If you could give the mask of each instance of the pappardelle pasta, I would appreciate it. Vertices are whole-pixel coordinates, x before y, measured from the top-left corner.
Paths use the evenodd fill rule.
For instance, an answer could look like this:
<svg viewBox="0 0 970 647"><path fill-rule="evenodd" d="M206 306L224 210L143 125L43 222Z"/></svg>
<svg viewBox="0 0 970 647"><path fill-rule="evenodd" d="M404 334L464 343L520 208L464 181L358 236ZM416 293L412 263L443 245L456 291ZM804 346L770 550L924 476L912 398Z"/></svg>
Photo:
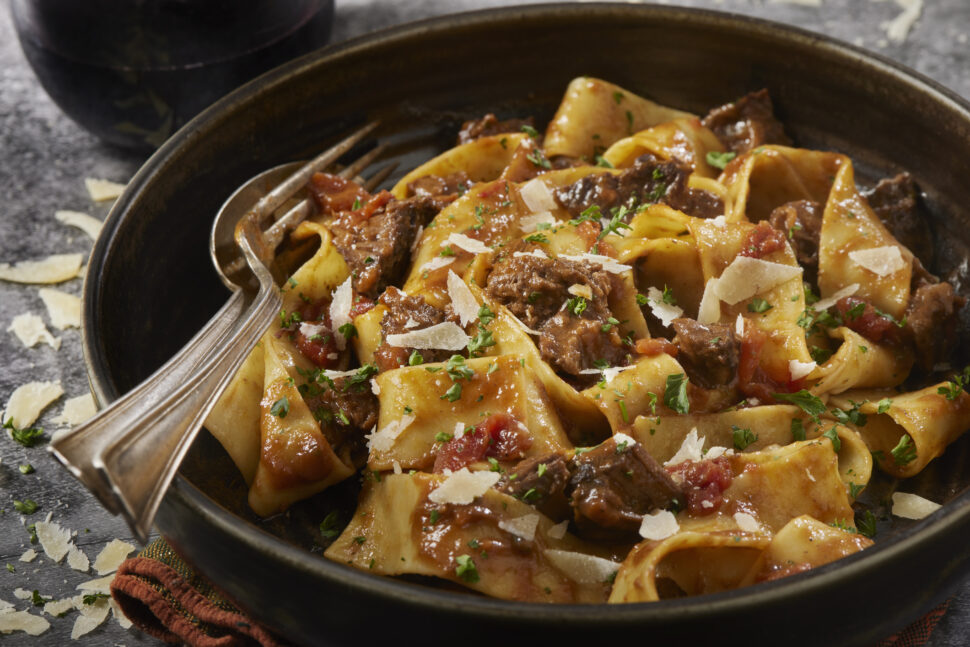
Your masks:
<svg viewBox="0 0 970 647"><path fill-rule="evenodd" d="M762 90L698 117L651 102L604 80L574 79L544 134L529 120L500 121L492 115L464 124L457 145L406 174L391 190L373 194L332 174L317 174L308 187L319 209L291 235L293 272L283 289L284 307L206 422L248 481L250 507L260 516L270 516L347 478L362 481L357 509L350 519L320 519L326 557L376 574L438 578L499 599L563 603L638 602L717 592L799 573L871 546L872 513L858 518L853 505L877 468L896 478L913 477L970 426L967 376L947 366L962 296L930 272L933 247L913 180L905 173L864 192L857 186L851 160L843 154L794 148Z"/></svg>

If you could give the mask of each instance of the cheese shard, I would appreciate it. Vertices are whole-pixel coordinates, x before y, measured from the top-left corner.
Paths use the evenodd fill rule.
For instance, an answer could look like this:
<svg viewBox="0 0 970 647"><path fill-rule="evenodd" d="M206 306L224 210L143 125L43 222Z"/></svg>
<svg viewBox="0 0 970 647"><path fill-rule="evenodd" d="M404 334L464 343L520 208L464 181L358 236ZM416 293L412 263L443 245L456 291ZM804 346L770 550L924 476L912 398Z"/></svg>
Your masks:
<svg viewBox="0 0 970 647"><path fill-rule="evenodd" d="M576 582L587 584L604 583L608 582L619 569L620 564L603 558L578 552L548 549L543 552L546 557L554 566Z"/></svg>
<svg viewBox="0 0 970 647"><path fill-rule="evenodd" d="M22 631L32 636L39 636L50 628L50 624L45 618L31 614L25 611L4 611L0 610L0 634L10 633L14 631Z"/></svg>
<svg viewBox="0 0 970 647"><path fill-rule="evenodd" d="M725 269L719 278L714 288L716 295L723 301L730 305L734 305L741 301L770 290L775 287L800 276L803 270L799 267L781 264L745 256L738 256Z"/></svg>
<svg viewBox="0 0 970 647"><path fill-rule="evenodd" d="M72 544L71 535L69 530L48 519L48 520L36 522L35 527L36 533L40 544L48 558L56 563L65 557L69 551Z"/></svg>
<svg viewBox="0 0 970 647"><path fill-rule="evenodd" d="M455 261L455 257L451 256L447 257L436 256L429 261L422 265L419 269L422 272L431 272L451 264Z"/></svg>
<svg viewBox="0 0 970 647"><path fill-rule="evenodd" d="M706 325L719 322L721 316L720 301L715 292L715 287L718 279L710 278L706 283L699 305L697 319L698 323Z"/></svg>
<svg viewBox="0 0 970 647"><path fill-rule="evenodd" d="M77 606L80 613L76 619L72 631L71 636L72 640L76 640L82 636L92 631L105 621L110 610L110 607L107 599L99 599L91 604L84 604L82 595L81 604Z"/></svg>
<svg viewBox="0 0 970 647"><path fill-rule="evenodd" d="M675 305L669 304L664 301L664 294L657 287L650 287L648 290L648 304L652 312L661 322L664 327L669 326L674 319L679 318L683 316L683 309Z"/></svg>
<svg viewBox="0 0 970 647"><path fill-rule="evenodd" d="M85 178L84 181L86 188L92 200L96 202L100 202L115 199L120 196L126 187L126 185L103 179L91 178Z"/></svg>
<svg viewBox="0 0 970 647"><path fill-rule="evenodd" d="M616 259L603 255L586 253L578 255L563 255L559 257L581 263L599 264L605 271L616 274L619 274L632 269L632 266L619 263Z"/></svg>
<svg viewBox="0 0 970 647"><path fill-rule="evenodd" d="M51 420L55 424L70 426L79 425L94 416L97 412L97 408L92 394L88 393L83 395L70 398L65 401L63 411Z"/></svg>
<svg viewBox="0 0 970 647"><path fill-rule="evenodd" d="M31 382L20 386L10 395L0 420L4 423L11 419L13 425L18 428L28 427L35 422L45 408L64 394L59 380L51 382Z"/></svg>
<svg viewBox="0 0 970 647"><path fill-rule="evenodd" d="M97 240L102 228L102 222L99 220L87 214L80 212L63 210L55 211L55 218L63 224L75 227L81 230L93 240Z"/></svg>
<svg viewBox="0 0 970 647"><path fill-rule="evenodd" d="M941 505L917 495L909 493L895 492L892 496L892 514L904 518L918 520L930 515L941 507Z"/></svg>
<svg viewBox="0 0 970 647"><path fill-rule="evenodd" d="M640 536L649 540L661 540L676 534L679 530L679 525L674 514L667 510L659 510L655 512L644 516L639 531Z"/></svg>
<svg viewBox="0 0 970 647"><path fill-rule="evenodd" d="M858 283L853 283L837 291L829 297L820 300L810 306L812 308L818 312L821 312L831 307L840 300L845 297L850 296L856 293L860 287Z"/></svg>
<svg viewBox="0 0 970 647"><path fill-rule="evenodd" d="M114 539L105 546L97 556L94 563L94 568L98 575L103 575L114 572L135 548L135 546L127 542L118 539Z"/></svg>
<svg viewBox="0 0 970 647"><path fill-rule="evenodd" d="M464 234L456 233L451 233L446 241L446 245L452 245L473 254L486 254L494 251L482 242L476 239L470 237Z"/></svg>
<svg viewBox="0 0 970 647"><path fill-rule="evenodd" d="M37 557L38 553L33 549L28 549L20 556L19 561L28 563L33 561Z"/></svg>
<svg viewBox="0 0 970 647"><path fill-rule="evenodd" d="M61 339L55 337L49 332L41 318L35 314L26 312L15 316L7 330L15 335L28 349L40 343L46 343L56 351L61 347Z"/></svg>
<svg viewBox="0 0 970 647"><path fill-rule="evenodd" d="M453 271L449 269L447 279L447 288L450 299L455 312L459 317L462 326L466 326L478 318L479 304L464 281Z"/></svg>
<svg viewBox="0 0 970 647"><path fill-rule="evenodd" d="M540 178L534 178L520 187L520 195L523 200L530 211L535 214L546 212L547 213L552 210L558 208L558 204L555 200L551 192L545 184Z"/></svg>
<svg viewBox="0 0 970 647"><path fill-rule="evenodd" d="M894 245L889 245L874 248L850 251L848 255L853 262L867 270L883 277L890 275L906 267L907 263L903 258L898 247Z"/></svg>
<svg viewBox="0 0 970 647"><path fill-rule="evenodd" d="M386 341L388 345L398 347L408 347L418 349L436 349L456 351L461 350L466 347L470 340L462 328L453 322L445 322L428 327L403 333L386 335Z"/></svg>
<svg viewBox="0 0 970 647"><path fill-rule="evenodd" d="M528 514L523 516L507 520L503 519L498 522L498 526L502 529L516 536L529 541L534 540L536 531L540 518L539 514Z"/></svg>
<svg viewBox="0 0 970 647"><path fill-rule="evenodd" d="M347 337L339 330L342 326L352 323L352 319L349 314L353 304L353 290L350 276L346 280L338 286L334 292L329 311L332 327L334 334L334 340L340 350L343 350L346 346Z"/></svg>
<svg viewBox="0 0 970 647"><path fill-rule="evenodd" d="M733 517L740 530L754 533L763 531L761 525L751 514L744 512L736 512Z"/></svg>
<svg viewBox="0 0 970 647"><path fill-rule="evenodd" d="M802 362L798 360L789 360L789 372L792 380L798 380L810 374L816 367L816 362Z"/></svg>
<svg viewBox="0 0 970 647"><path fill-rule="evenodd" d="M0 280L29 284L48 284L59 283L77 277L80 271L82 259L82 254L57 254L38 260L29 260L20 262L12 266L7 263L0 263Z"/></svg>
<svg viewBox="0 0 970 647"><path fill-rule="evenodd" d="M393 447L394 442L397 438L415 419L414 414L408 414L399 419L389 423L379 431L374 431L364 437L368 440L368 446L371 451L387 452Z"/></svg>
<svg viewBox="0 0 970 647"><path fill-rule="evenodd" d="M666 466L678 464L685 461L699 461L703 459L702 451L705 439L698 437L698 433L695 426L685 437L681 446L675 454L663 464Z"/></svg>
<svg viewBox="0 0 970 647"><path fill-rule="evenodd" d="M529 216L522 217L519 222L522 233L530 233L536 231L540 225L547 225L551 226L555 225L559 222L552 213L548 211L542 211Z"/></svg>
<svg viewBox="0 0 970 647"><path fill-rule="evenodd" d="M500 478L500 474L496 472L486 471L470 472L466 466L450 475L434 490L428 495L428 499L434 503L443 504L449 503L456 504L468 504L489 490Z"/></svg>
<svg viewBox="0 0 970 647"><path fill-rule="evenodd" d="M78 548L73 543L69 548L67 556L67 563L70 568L82 572L87 572L90 566L90 562L87 556Z"/></svg>

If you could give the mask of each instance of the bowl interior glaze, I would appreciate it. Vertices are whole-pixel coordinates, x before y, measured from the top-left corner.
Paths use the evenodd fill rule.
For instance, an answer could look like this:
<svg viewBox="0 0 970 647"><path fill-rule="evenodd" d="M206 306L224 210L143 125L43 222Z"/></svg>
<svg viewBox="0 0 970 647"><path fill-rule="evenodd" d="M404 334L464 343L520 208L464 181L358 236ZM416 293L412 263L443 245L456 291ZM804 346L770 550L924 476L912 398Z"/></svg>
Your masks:
<svg viewBox="0 0 970 647"><path fill-rule="evenodd" d="M460 121L492 111L501 117L534 115L541 125L551 116L569 80L582 74L601 77L665 104L699 113L757 88L768 87L788 132L799 145L848 153L856 162L862 179L908 170L917 178L933 213L940 269L956 268L966 256L970 218L960 206L970 204L970 110L965 102L943 88L893 63L814 34L753 19L705 11L652 6L596 3L507 8L439 18L382 32L325 49L276 69L223 99L183 128L146 163L115 206L91 257L85 292L84 343L93 389L102 402L116 398L164 363L228 297L206 255L212 215L239 184L266 167L310 156L366 115L383 117L381 140L390 143L403 172L451 144ZM649 631L652 639L702 640L727 635L750 635L751 628L786 636L790 644L870 644L923 613L952 590L970 567L962 539L970 529L968 442L961 440L907 488L948 504L922 523L883 522L876 548L787 580L722 594L650 604L581 607L506 603L370 575L322 559L309 531L332 502L353 500L356 484L349 483L264 523L246 510L244 483L219 445L203 431L159 511L158 526L184 556L255 617L295 642L341 644L367 639L411 640L426 634L467 636L470 628L503 625L519 637L604 638ZM886 496L894 484L884 479L875 495ZM851 613L822 613L820 609L852 609Z"/></svg>

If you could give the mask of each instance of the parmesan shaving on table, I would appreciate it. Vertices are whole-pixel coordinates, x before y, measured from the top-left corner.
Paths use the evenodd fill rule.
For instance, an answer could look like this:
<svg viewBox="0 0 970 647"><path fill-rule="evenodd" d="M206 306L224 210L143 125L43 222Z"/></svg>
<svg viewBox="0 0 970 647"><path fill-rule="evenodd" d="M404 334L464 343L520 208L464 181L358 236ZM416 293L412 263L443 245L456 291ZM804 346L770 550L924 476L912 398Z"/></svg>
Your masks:
<svg viewBox="0 0 970 647"><path fill-rule="evenodd" d="M89 236L92 240L96 240L100 234L103 224L102 222L85 213L73 211L61 210L55 212L55 218L62 223L79 229Z"/></svg>
<svg viewBox="0 0 970 647"><path fill-rule="evenodd" d="M121 195L126 187L126 185L103 179L91 178L84 178L85 186L92 200L96 202L100 202L115 199Z"/></svg>
<svg viewBox="0 0 970 647"><path fill-rule="evenodd" d="M15 316L7 330L15 335L27 348L31 348L40 343L45 343L55 350L59 349L61 345L61 339L55 337L49 332L41 318L33 313L26 312Z"/></svg>
<svg viewBox="0 0 970 647"><path fill-rule="evenodd" d="M70 327L80 328L81 322L81 299L74 295L52 288L40 288L39 294L47 310L52 326L60 330Z"/></svg>
<svg viewBox="0 0 970 647"><path fill-rule="evenodd" d="M0 263L0 280L29 284L48 284L59 283L77 277L80 271L82 259L82 254L56 254L37 260L22 261L12 266L7 263Z"/></svg>
<svg viewBox="0 0 970 647"><path fill-rule="evenodd" d="M4 423L10 420L15 427L20 428L28 427L35 422L44 409L64 394L59 380L51 382L31 382L17 387L9 398L0 420Z"/></svg>

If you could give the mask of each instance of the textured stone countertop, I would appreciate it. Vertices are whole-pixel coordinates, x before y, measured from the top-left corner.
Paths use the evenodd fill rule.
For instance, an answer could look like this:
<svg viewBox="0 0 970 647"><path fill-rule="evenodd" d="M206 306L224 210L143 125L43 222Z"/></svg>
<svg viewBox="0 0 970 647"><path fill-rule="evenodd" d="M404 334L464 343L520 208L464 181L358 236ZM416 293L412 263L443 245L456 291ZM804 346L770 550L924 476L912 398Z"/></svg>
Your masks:
<svg viewBox="0 0 970 647"><path fill-rule="evenodd" d="M85 234L54 219L55 210L80 210L103 220L111 203L93 203L84 188L84 176L126 182L144 158L103 145L62 114L37 83L18 46L7 3L0 3L0 185L4 198L0 211L0 262L12 262L68 252L89 253L92 242ZM675 4L732 11L790 23L850 42L901 62L970 98L970 4L964 0L689 0ZM0 599L41 614L41 610L14 596L17 587L58 599L76 595L75 586L98 576L73 570L64 562L55 564L42 554L29 564L18 560L30 546L25 524L44 519L51 512L55 521L77 532L76 545L92 560L112 537L133 541L125 523L109 514L40 446L26 449L3 435L0 441ZM0 356L5 370L0 371L0 406L19 384L36 380L60 380L65 395L46 410L37 423L50 432L59 428L52 418L61 412L64 400L88 392L78 329L51 330L63 342L57 352L45 344L27 349L6 329L16 314L33 311L51 325L36 286L0 282ZM337 0L334 42L396 23L461 10L515 3L484 0ZM934 647L965 645L970 641L970 580L966 580L928 644ZM85 645L155 645L161 643L136 631L124 629L111 617L100 627L76 642ZM77 612L62 618L50 618L51 630L36 638L20 633L0 637L3 645L67 645ZM13 500L34 499L41 507L25 520L14 509ZM81 278L55 286L78 296L81 290ZM36 471L23 476L17 467L29 463Z"/></svg>

